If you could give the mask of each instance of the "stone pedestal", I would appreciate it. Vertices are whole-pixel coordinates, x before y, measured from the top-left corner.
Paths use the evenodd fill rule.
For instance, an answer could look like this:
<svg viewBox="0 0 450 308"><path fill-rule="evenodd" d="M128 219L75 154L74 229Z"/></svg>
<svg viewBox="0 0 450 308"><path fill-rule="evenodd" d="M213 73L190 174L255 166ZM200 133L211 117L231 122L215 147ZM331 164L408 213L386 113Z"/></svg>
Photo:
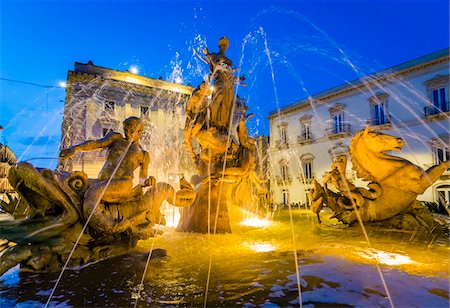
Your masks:
<svg viewBox="0 0 450 308"><path fill-rule="evenodd" d="M211 183L206 181L200 184L197 189L197 198L190 207L182 208L180 221L176 231L186 232L211 233L231 233L230 220L229 222L228 208L227 204L230 204L230 196L232 187L232 183L228 183L218 180L211 180ZM208 230L208 220L210 224L210 228Z"/></svg>

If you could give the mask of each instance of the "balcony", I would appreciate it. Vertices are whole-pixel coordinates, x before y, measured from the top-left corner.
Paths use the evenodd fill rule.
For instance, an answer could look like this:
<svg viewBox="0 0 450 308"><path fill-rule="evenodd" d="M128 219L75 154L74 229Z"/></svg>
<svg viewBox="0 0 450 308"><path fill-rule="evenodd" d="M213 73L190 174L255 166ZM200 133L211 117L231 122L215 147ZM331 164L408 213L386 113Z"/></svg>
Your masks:
<svg viewBox="0 0 450 308"><path fill-rule="evenodd" d="M276 176L276 183L280 186L290 185L292 182L292 177L290 176L286 176L284 179L280 176Z"/></svg>
<svg viewBox="0 0 450 308"><path fill-rule="evenodd" d="M312 184L315 179L316 179L315 174L314 172L309 178L303 178L303 176L298 176L297 178L301 184L307 184L305 185Z"/></svg>
<svg viewBox="0 0 450 308"><path fill-rule="evenodd" d="M284 149L288 149L289 147L289 142L286 140L279 140L275 141L275 144L277 148L281 150Z"/></svg>
<svg viewBox="0 0 450 308"><path fill-rule="evenodd" d="M329 128L326 129L326 135L331 139L337 139L347 137L351 135L351 125L347 123L344 123L339 126L333 126Z"/></svg>
<svg viewBox="0 0 450 308"><path fill-rule="evenodd" d="M424 109L424 115L426 119L430 120L434 120L447 119L450 114L449 101L439 108L436 106L425 106Z"/></svg>
<svg viewBox="0 0 450 308"><path fill-rule="evenodd" d="M302 145L311 144L313 141L313 139L311 135L307 136L300 135L298 136L297 137L297 143Z"/></svg>
<svg viewBox="0 0 450 308"><path fill-rule="evenodd" d="M382 118L374 118L367 120L367 125L371 126L373 129L378 130L389 129L392 127L391 118L390 116L386 116Z"/></svg>

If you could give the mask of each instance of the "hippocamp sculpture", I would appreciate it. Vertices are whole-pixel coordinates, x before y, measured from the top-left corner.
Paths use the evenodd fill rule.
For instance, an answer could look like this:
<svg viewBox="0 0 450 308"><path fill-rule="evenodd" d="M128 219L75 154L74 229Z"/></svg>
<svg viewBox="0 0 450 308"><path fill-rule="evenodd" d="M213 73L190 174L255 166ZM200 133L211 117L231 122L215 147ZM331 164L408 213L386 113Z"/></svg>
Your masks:
<svg viewBox="0 0 450 308"><path fill-rule="evenodd" d="M147 170L150 159L147 152L139 146L139 137L143 130L143 123L137 117L130 117L124 121L125 137L118 133L110 133L101 139L88 141L61 151L61 158L66 159L79 151L91 151L95 149L108 149L108 155L98 179L88 179L83 172L77 171L70 173L59 170L37 169L28 163L20 163L11 168L8 179L21 198L11 201L21 208L28 207L29 216L25 219L17 219L10 221L1 221L2 238L7 240L0 249L2 253L1 260L0 275L20 262L22 268L37 271L52 271L60 269L73 251L69 266L77 266L116 255L127 251L141 239L146 239L154 235L154 225L166 223L160 211L161 204L164 200L176 206L190 206L195 198L195 193L189 183L183 179L180 182L180 190L176 191L171 185L157 181L152 177L147 177ZM140 168L141 184L132 187L134 169ZM1 207L14 216L14 205Z"/></svg>
<svg viewBox="0 0 450 308"><path fill-rule="evenodd" d="M309 196L312 202L312 210L318 214L324 204L330 207L335 213L334 217L347 224L352 224L357 221L357 212L363 222L388 222L391 226L404 229L415 229L419 228L432 229L434 224L430 213L416 201L417 196L425 192L450 166L450 161L445 161L426 170L403 158L387 154L386 151L400 150L405 144L403 139L399 138L366 128L355 135L350 143L350 155L353 167L358 178L369 182L368 189L356 187L345 179L345 165L337 168L339 161L333 162L334 168L325 178L325 182L323 188L316 180L314 187ZM327 185L327 181L336 182L332 185L339 191L337 193L330 190Z"/></svg>

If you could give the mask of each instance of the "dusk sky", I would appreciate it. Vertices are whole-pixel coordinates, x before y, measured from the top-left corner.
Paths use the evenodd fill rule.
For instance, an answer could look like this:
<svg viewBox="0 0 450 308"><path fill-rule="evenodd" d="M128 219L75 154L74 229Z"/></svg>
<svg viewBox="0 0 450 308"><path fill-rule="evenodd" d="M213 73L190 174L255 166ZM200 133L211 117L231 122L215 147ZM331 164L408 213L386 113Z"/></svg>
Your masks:
<svg viewBox="0 0 450 308"><path fill-rule="evenodd" d="M225 34L230 40L228 56L247 78L248 87L240 87L237 93L246 100L251 112L256 115L249 123L250 135L268 134L268 115L270 111L311 95L376 71L449 47L449 0L395 1L357 0L351 1L333 0L285 1L115 1L18 1L0 0L0 124L4 129L0 134L0 142L5 143L23 160L38 157L57 157L61 133L61 124L66 89L58 87L58 82L66 80L68 70L72 70L75 62L93 61L96 65L124 71L132 65L138 66L142 75L155 78L160 76L169 81L176 76L181 77L182 83L197 86L208 68L194 57L193 48L200 50L207 46L210 51L217 51L217 40Z"/></svg>

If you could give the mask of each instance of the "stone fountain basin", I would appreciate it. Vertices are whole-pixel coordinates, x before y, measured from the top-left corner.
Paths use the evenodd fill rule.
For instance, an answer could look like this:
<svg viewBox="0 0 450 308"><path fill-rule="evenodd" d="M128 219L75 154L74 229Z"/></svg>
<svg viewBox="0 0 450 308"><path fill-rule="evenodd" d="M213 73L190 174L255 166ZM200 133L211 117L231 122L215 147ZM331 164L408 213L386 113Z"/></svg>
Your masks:
<svg viewBox="0 0 450 308"><path fill-rule="evenodd" d="M51 303L67 306L133 306L137 298L141 305L158 306L203 306L209 261L211 257L211 273L207 306L245 306L274 305L283 306L298 305L298 292L291 230L288 210L282 210L275 216L272 224L263 228L255 228L233 223L233 234L210 235L174 232L173 228L163 227L164 234L157 238L139 242L135 252L79 268L66 271ZM447 307L449 299L449 276L448 239L442 237L368 228L373 253L367 248L367 244L358 227L348 228L329 219L330 214L322 213L322 225L318 225L314 215L303 209L292 211L302 293L302 304L337 306L390 306L376 267L377 262L373 257L375 253L395 306L418 306ZM21 272L16 266L1 277L1 306L8 307L18 304L38 306L45 304L59 273L45 274ZM153 251L149 267L145 277L143 290L139 289L149 250L153 246L159 248Z"/></svg>

